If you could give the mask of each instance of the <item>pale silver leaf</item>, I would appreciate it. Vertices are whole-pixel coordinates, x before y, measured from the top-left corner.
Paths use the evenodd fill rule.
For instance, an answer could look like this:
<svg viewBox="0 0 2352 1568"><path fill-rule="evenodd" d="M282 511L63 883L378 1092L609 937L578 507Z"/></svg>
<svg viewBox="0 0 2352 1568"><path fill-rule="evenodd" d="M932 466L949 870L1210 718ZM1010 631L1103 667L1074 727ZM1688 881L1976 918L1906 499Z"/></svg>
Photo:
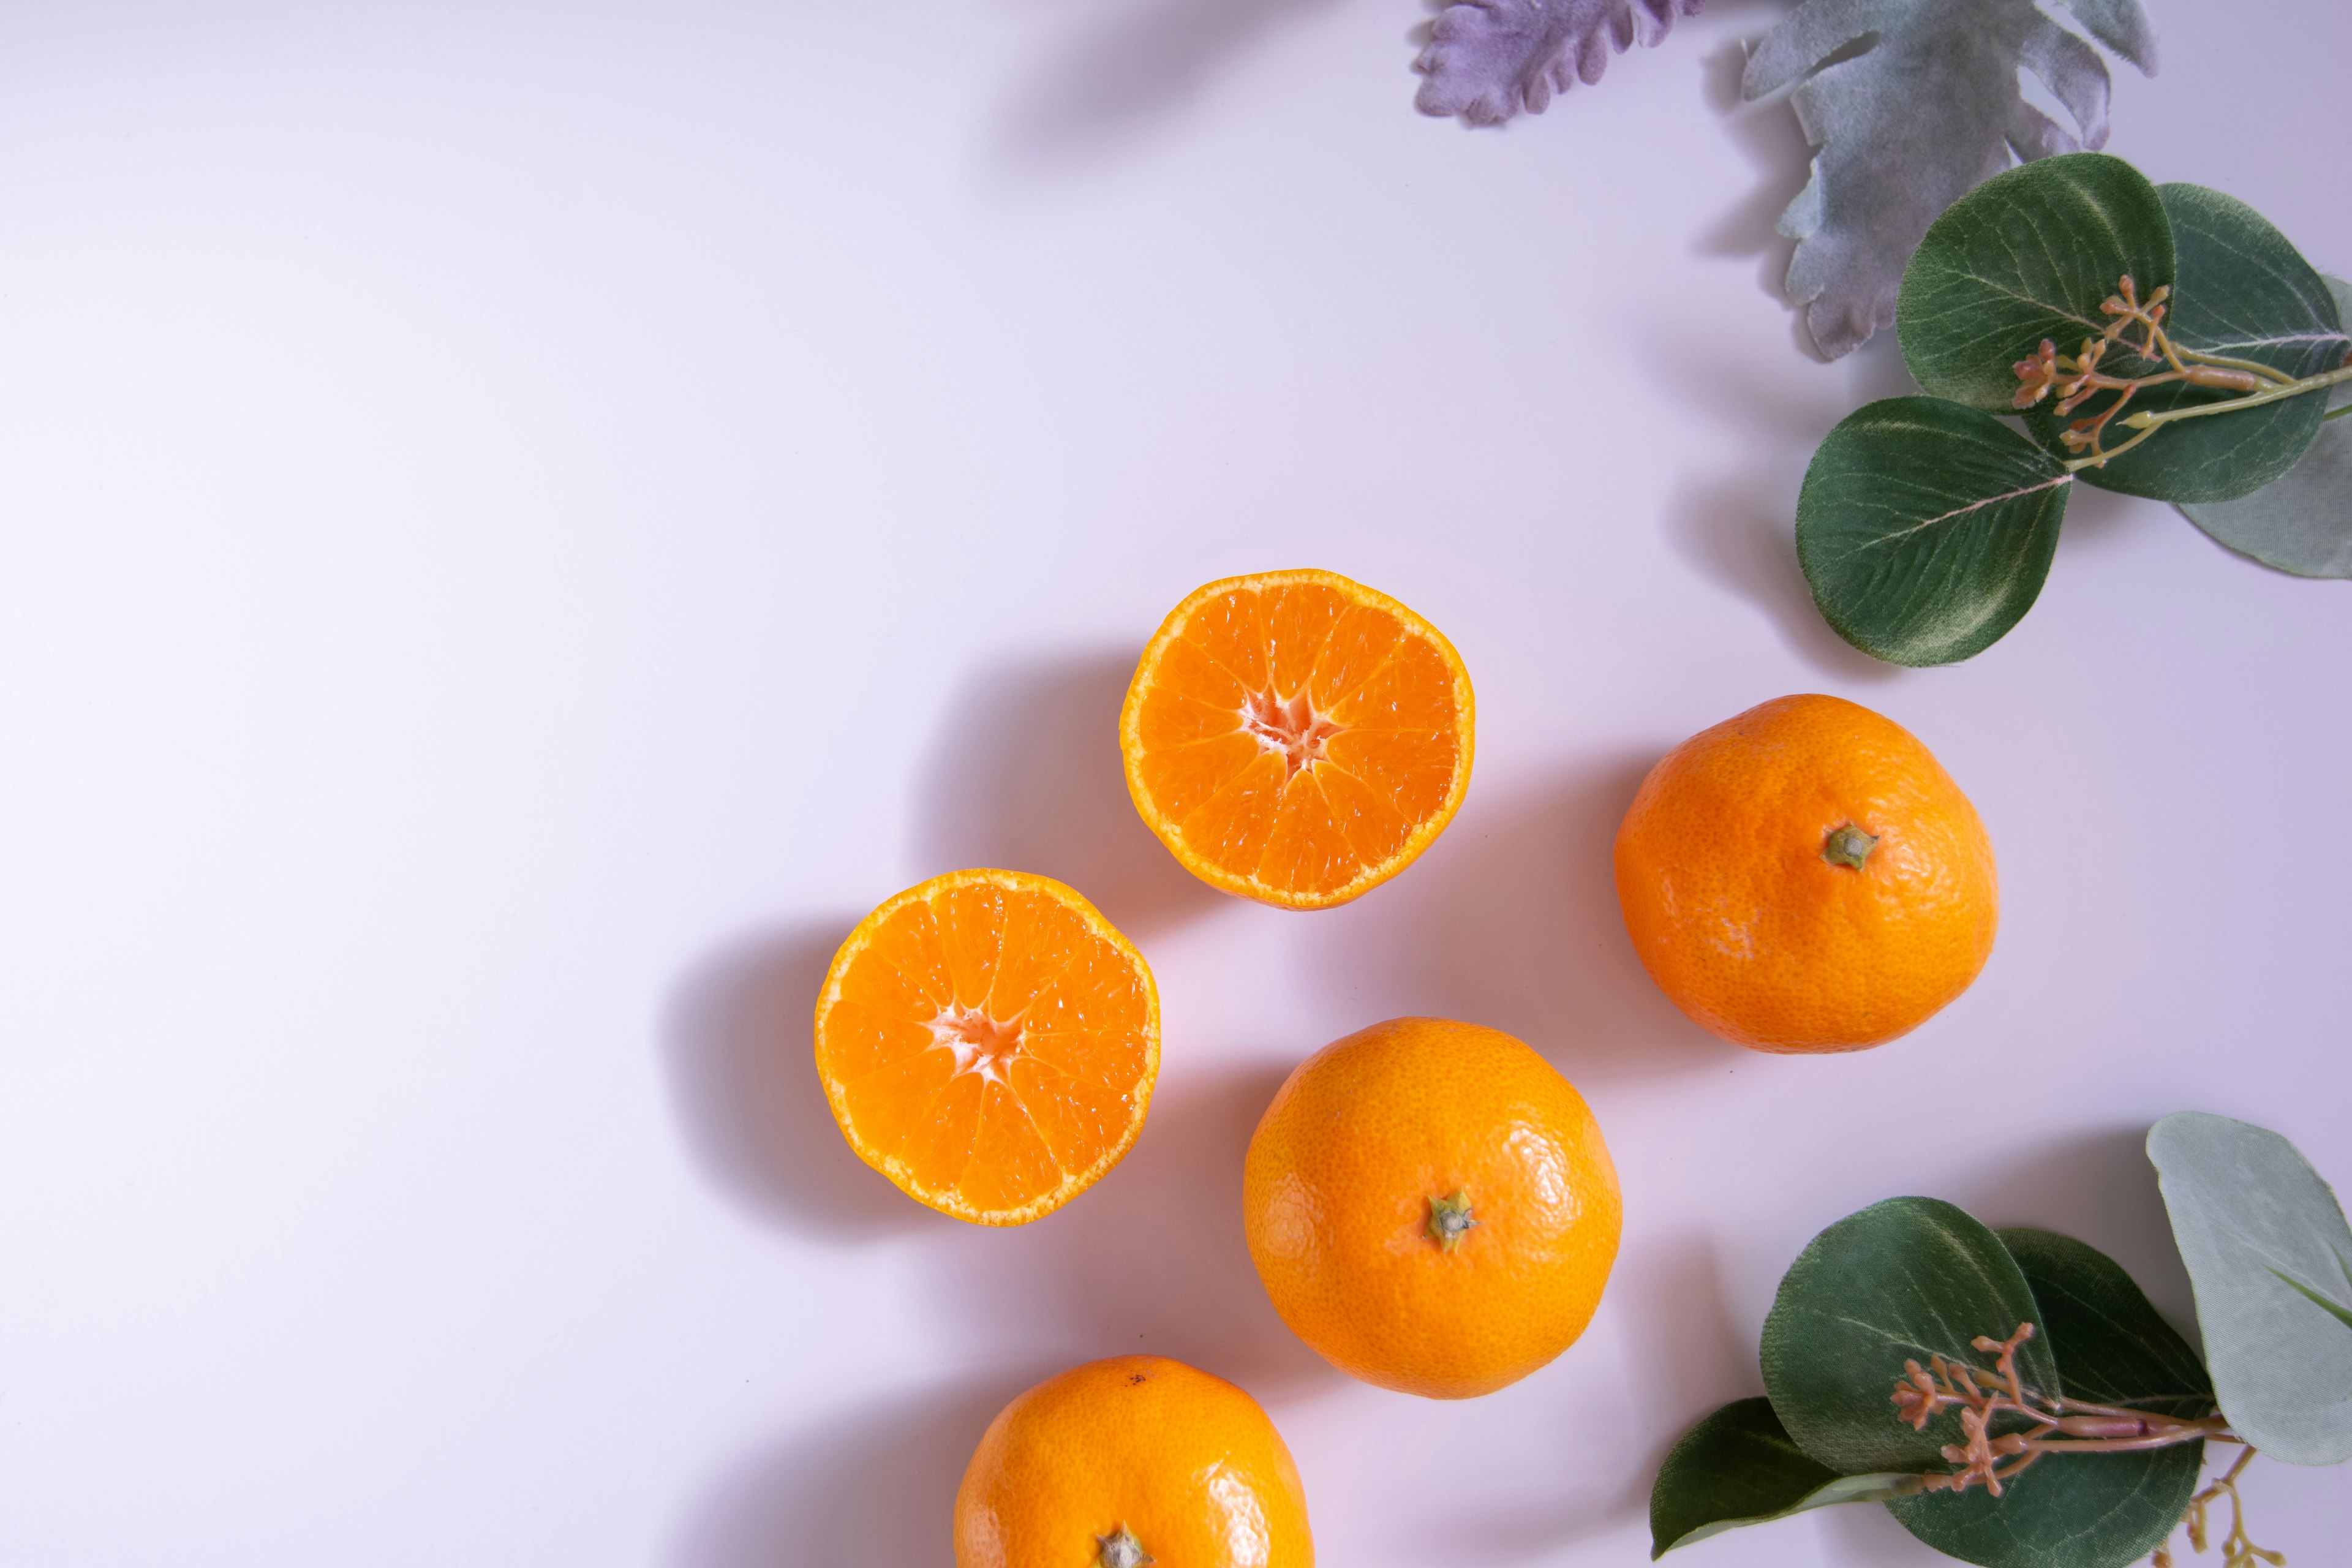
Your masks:
<svg viewBox="0 0 2352 1568"><path fill-rule="evenodd" d="M2263 1128L2202 1112L2180 1112L2159 1121L2148 1134L2147 1150L2194 1292L2204 1353L2221 1410L2238 1437L2272 1458L2300 1465L2334 1465L2352 1458L2352 1329L2319 1302L2352 1305L2352 1231L2333 1192L2288 1140Z"/></svg>
<svg viewBox="0 0 2352 1568"><path fill-rule="evenodd" d="M1461 116L1475 124L1498 124L1522 111L1542 113L1556 91L1565 91L1574 80L1598 83L1612 53L1658 42L1679 16L1697 14L1704 0L1465 0L1442 11L1433 23L1432 40L1414 65L1426 78L1415 100L1421 111L1436 116Z"/></svg>
<svg viewBox="0 0 2352 1568"><path fill-rule="evenodd" d="M2180 505L2179 510L2217 542L2277 569L2307 577L2352 578L2352 413L2336 412L2352 406L2352 382L2338 384L2328 395L2331 414L2296 466L2267 486L2234 501ZM2352 363L2352 283L2329 276L2326 280L2347 331L2342 347Z"/></svg>
<svg viewBox="0 0 2352 1568"><path fill-rule="evenodd" d="M1845 353L1893 321L1902 271L1930 223L1958 197L2017 160L2101 147L2107 138L2110 80L2105 62L2088 39L2058 25L2034 0L1808 0L1759 40L1743 76L1742 95L1752 101L1795 84L1792 104L1815 153L1809 184L1782 215L1780 232L1799 241L1785 284L1791 302L1803 307L1816 344L1831 358ZM2068 0L2068 8L2095 35L2145 68L2154 67L2154 41L2137 0ZM2070 130L2037 109L2021 95L2021 70L2038 77L2074 122Z"/></svg>

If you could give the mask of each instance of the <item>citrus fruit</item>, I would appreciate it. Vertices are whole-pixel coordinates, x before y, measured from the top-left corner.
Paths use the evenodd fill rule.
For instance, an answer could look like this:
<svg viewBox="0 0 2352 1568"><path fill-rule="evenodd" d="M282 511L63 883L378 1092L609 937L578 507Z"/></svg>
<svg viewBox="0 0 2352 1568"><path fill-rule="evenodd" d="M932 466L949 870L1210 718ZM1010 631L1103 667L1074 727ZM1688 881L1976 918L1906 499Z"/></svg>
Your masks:
<svg viewBox="0 0 2352 1568"><path fill-rule="evenodd" d="M1095 1183L1127 1153L1143 1125L1160 1060L1158 994L1150 973L1138 950L1075 890L1046 877L977 868L941 876L889 899L858 925L836 953L815 1006L815 1063L834 1113L853 1150L911 1196L942 1212L983 1225L1018 1225L1050 1213Z"/></svg>
<svg viewBox="0 0 2352 1568"><path fill-rule="evenodd" d="M1837 697L1799 694L1765 703L1682 742L1657 763L1642 784L1616 836L1615 873L1622 910L1637 953L1662 991L1696 1022L1726 1038L1768 1052L1832 1052L1872 1047L1910 1031L1958 996L1981 970L1994 943L1998 900L1993 853L1974 807L1923 744L1896 723Z"/></svg>
<svg viewBox="0 0 2352 1568"><path fill-rule="evenodd" d="M1186 868L1217 889L1286 908L1314 909L1344 903L1391 877L1416 858L1452 819L1466 791L1473 754L1473 693L1466 671L1449 642L1423 619L1396 601L1328 571L1293 570L1225 579L1200 588L1171 611L1144 651L1124 705L1120 738L1129 791L1143 819Z"/></svg>
<svg viewBox="0 0 2352 1568"><path fill-rule="evenodd" d="M966 1470L954 1508L956 1568L1137 1568L1155 1562L1166 1568L1311 1568L1314 1559L1302 1488L1292 1458L1270 1419L1245 1392L1221 1379L1162 1356L1127 1355L1092 1363L1061 1373L1015 1398L991 1423Z"/></svg>
<svg viewBox="0 0 2352 1568"><path fill-rule="evenodd" d="M1528 1047L1504 1032L1465 1023L1409 1016L1377 1025L1328 1045L1292 1072L1260 1121L1244 1160L1244 1220L1249 1252L1279 1314L1300 1338L1342 1371L1377 1385L1440 1399L1489 1394L1544 1366L1580 1336L1599 1302L1620 1242L1622 1204L1615 1173L1595 1118L1575 1089Z"/></svg>

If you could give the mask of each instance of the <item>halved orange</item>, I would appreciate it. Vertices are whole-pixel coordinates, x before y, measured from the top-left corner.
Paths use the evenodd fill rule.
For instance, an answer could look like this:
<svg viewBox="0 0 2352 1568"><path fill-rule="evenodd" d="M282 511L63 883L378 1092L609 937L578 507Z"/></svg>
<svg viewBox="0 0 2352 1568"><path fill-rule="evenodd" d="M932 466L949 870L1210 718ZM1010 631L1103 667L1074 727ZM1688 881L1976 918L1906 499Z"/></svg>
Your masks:
<svg viewBox="0 0 2352 1568"><path fill-rule="evenodd" d="M1471 682L1457 652L1433 626L1399 602L1327 570L1291 570L1224 579L1200 588L1171 611L1143 653L1122 711L1121 742L1129 790L1141 816L1184 866L1218 889L1286 908L1314 909L1344 903L1396 874L1419 855L1454 816L1472 770L1474 708Z"/></svg>
<svg viewBox="0 0 2352 1568"><path fill-rule="evenodd" d="M1053 1212L1109 1172L1132 1146L1144 1122L1160 1058L1156 984L1138 950L1073 889L1040 875L975 868L940 876L886 901L856 927L836 954L815 1006L815 1063L834 1113L853 1150L909 1195L943 1213L984 1225L1019 1225Z"/></svg>

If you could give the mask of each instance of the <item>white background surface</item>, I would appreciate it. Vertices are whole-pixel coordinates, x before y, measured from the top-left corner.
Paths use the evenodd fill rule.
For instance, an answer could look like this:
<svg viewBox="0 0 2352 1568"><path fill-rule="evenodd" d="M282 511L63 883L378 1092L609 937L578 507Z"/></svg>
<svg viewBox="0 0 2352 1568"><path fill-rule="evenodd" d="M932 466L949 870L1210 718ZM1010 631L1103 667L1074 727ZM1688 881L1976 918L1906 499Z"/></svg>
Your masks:
<svg viewBox="0 0 2352 1568"><path fill-rule="evenodd" d="M1237 1379L1265 1401L1300 1459L1323 1560L1337 1566L1639 1563L1654 1462L1697 1415L1759 1387L1753 1347L1779 1274L1817 1228L1879 1196L1925 1192L2105 1247L2184 1324L2189 1301L2138 1140L2156 1115L2198 1106L2279 1127L2336 1180L2352 1180L2345 1010L2352 587L2294 581L2223 552L2165 508L2081 493L2040 606L2009 639L1961 668L1897 673L1845 650L1811 615L1787 539L1797 483L1816 439L1859 402L1907 385L1890 342L1823 366L1771 291L1804 153L1787 108L1731 109L1739 48L1779 8L1727 3L1504 133L1415 115L1412 0L928 0L879 4L80 3L10 5L0 31L0 1563L45 1565L945 1564L951 1489L987 1416L1019 1387L1083 1358L1150 1348ZM1624 1180L1626 1247L1597 1322L1565 1359L1501 1395L1447 1406L1349 1384L1287 1336L1251 1274L1237 1223L1241 1148L1273 1085L1310 1047L1400 1012L1461 1016L1522 1034L1590 1095ZM1975 797L2001 856L2004 926L1981 983L1913 1038L1853 1059L1760 1058L1684 1022L1635 966L1605 873L1610 834L1641 773L1674 741L1759 700L1801 689L1845 693L1915 729ZM984 862L1067 878L1139 939L1161 981L1168 1034L1160 1100L1134 1155L1071 1209L1016 1233L969 1229L900 1198L841 1146L806 1064L806 1008L829 951L865 909L924 875ZM1456 825L1405 877L1340 912L1291 917L1206 893L1149 838L1120 791L1112 725L1133 654L1170 605L1217 574L1328 564L1406 597L1461 647L1481 699L1477 777ZM2340 98L2352 21L2323 0L2236 11L2160 0L2161 77L2118 68L2114 152L2250 200L2326 268L2352 268ZM1939 1563L1876 1510L1843 1510L1694 1548L1691 1565ZM2342 1549L2352 1480L2266 1464L2251 1479L2258 1539L2313 1565Z"/></svg>

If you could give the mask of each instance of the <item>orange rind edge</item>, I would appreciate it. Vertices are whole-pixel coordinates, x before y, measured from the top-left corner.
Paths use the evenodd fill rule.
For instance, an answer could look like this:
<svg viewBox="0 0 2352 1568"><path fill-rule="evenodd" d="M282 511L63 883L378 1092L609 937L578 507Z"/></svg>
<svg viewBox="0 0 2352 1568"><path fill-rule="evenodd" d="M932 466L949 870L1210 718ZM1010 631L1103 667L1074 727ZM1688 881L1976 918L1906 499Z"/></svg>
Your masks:
<svg viewBox="0 0 2352 1568"><path fill-rule="evenodd" d="M988 1210L927 1191L909 1177L905 1162L872 1147L857 1132L846 1112L844 1091L817 1058L816 1070L837 1127L858 1157L908 1195L935 1211L974 1224L994 1226L1021 1226L1055 1212L1092 1186L1121 1162L1140 1136L1156 1087L1161 1058L1160 1004L1155 977L1139 949L1081 894L1063 882L1037 874L993 868L974 868L941 874L890 897L860 921L843 942L827 971L814 1013L813 1050L821 1052L824 1018L840 996L844 974L887 918L908 903L947 887L992 881L1007 888L1043 892L1074 910L1092 932L1107 940L1127 958L1140 979L1145 999L1145 1065L1135 1096L1135 1112L1120 1139L1087 1170L1070 1174L1061 1185L1017 1209Z"/></svg>
<svg viewBox="0 0 2352 1568"><path fill-rule="evenodd" d="M1130 798L1148 826L1186 869L1219 890L1283 909L1310 910L1344 905L1397 875L1416 859L1451 822L1466 796L1475 749L1475 697L1465 662L1444 634L1419 614L1390 596L1328 569L1304 568L1243 574L1214 581L1196 590L1171 611L1141 652L1122 708L1119 734L1123 768ZM1163 646L1179 635L1189 616L1207 601L1238 590L1278 587L1297 583L1314 583L1397 616L1412 635L1424 637L1438 648L1453 678L1461 745L1444 804L1413 829L1396 854L1327 894L1299 895L1274 888L1254 877L1241 877L1206 860L1183 844L1179 828L1151 802L1140 776L1140 707L1147 687L1145 677Z"/></svg>

